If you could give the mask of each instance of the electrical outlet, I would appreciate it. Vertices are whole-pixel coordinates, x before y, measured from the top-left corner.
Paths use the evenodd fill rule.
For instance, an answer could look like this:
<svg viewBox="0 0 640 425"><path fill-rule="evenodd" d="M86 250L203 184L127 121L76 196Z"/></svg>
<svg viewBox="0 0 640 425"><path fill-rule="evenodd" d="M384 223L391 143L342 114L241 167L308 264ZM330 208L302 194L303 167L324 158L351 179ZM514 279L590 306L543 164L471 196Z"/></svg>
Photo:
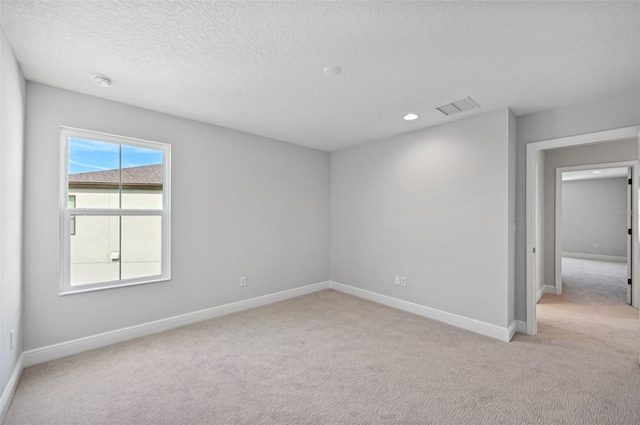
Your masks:
<svg viewBox="0 0 640 425"><path fill-rule="evenodd" d="M592 247L594 248L592 249L598 249L598 244L596 243L594 243Z"/></svg>
<svg viewBox="0 0 640 425"><path fill-rule="evenodd" d="M395 285L400 285L400 278L397 274L395 277L395 282L394 280Z"/></svg>
<svg viewBox="0 0 640 425"><path fill-rule="evenodd" d="M245 287L247 284L247 277L245 276L241 276L240 281L240 285L241 287Z"/></svg>
<svg viewBox="0 0 640 425"><path fill-rule="evenodd" d="M407 278L405 276L401 276L401 280L400 285L404 287L408 286L407 285Z"/></svg>
<svg viewBox="0 0 640 425"><path fill-rule="evenodd" d="M15 329L14 329L10 331L10 351L13 351L14 347L15 331Z"/></svg>

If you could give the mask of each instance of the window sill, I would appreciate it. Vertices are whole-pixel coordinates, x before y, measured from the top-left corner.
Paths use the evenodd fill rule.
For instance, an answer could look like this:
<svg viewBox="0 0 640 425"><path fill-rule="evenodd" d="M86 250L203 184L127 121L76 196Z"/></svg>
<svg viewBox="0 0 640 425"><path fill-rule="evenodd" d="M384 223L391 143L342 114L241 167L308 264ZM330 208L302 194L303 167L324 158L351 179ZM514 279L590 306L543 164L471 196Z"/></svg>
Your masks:
<svg viewBox="0 0 640 425"><path fill-rule="evenodd" d="M172 277L156 276L147 278L128 281L123 281L113 282L91 285L78 285L78 287L66 288L58 293L63 296L98 291L133 286L166 281L170 281Z"/></svg>

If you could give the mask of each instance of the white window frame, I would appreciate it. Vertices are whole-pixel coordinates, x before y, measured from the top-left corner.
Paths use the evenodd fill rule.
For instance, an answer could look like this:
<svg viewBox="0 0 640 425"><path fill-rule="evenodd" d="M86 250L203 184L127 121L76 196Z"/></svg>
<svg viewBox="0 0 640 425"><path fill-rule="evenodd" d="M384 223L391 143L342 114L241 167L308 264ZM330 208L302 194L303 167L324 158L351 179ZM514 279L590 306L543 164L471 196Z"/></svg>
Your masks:
<svg viewBox="0 0 640 425"><path fill-rule="evenodd" d="M171 208L171 176L170 172L171 148L169 144L61 126L60 131L61 152L60 157L60 245L61 249L60 258L60 277L59 294L64 295L164 281L171 280L171 247L170 242ZM163 151L163 195L162 209L108 209L86 208L70 208L68 204L69 190L68 186L69 138L78 138ZM161 217L162 230L161 235L161 273L157 275L71 286L70 281L71 255L70 251L71 243L71 233L70 224L72 215L115 216L157 216Z"/></svg>

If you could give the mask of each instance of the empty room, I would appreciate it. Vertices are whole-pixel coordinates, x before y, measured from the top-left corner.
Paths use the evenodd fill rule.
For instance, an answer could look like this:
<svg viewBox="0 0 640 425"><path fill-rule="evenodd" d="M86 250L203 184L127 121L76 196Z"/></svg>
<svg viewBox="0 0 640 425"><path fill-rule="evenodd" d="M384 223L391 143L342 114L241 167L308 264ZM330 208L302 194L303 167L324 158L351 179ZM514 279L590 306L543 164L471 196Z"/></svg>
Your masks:
<svg viewBox="0 0 640 425"><path fill-rule="evenodd" d="M306 1L0 0L0 423L7 425L264 424L640 424L640 341L640 229L638 218L638 152L640 136L640 2Z"/></svg>

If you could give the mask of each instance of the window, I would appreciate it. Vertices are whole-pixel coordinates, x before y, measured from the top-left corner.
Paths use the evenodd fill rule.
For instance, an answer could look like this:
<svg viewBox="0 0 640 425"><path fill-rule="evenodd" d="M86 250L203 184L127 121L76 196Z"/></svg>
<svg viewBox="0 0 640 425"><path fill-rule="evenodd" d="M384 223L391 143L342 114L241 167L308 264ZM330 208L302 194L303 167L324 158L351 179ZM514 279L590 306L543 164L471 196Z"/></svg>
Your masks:
<svg viewBox="0 0 640 425"><path fill-rule="evenodd" d="M61 127L62 158L61 232L61 276L60 294L66 294L160 281L170 279L170 145L70 128Z"/></svg>

